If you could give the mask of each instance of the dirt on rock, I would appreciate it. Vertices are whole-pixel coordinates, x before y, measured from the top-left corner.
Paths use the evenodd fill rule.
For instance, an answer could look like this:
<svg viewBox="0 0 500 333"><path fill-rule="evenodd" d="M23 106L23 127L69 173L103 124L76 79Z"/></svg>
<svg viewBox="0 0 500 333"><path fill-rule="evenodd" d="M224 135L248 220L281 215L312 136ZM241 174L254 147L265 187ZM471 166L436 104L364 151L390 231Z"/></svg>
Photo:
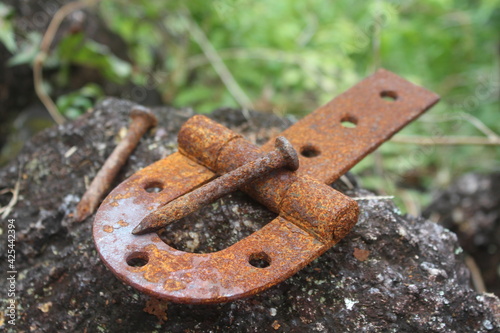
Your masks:
<svg viewBox="0 0 500 333"><path fill-rule="evenodd" d="M487 175L475 174L467 174L461 177L447 189L436 194L432 204L425 210L424 215L436 221L457 234L461 246L473 261L473 266L481 276L477 277L478 287L500 295L500 172Z"/></svg>
<svg viewBox="0 0 500 333"><path fill-rule="evenodd" d="M107 99L97 105L93 111L73 122L46 130L28 142L19 157L0 171L0 203L3 207L15 202L7 219L14 219L16 234L16 291L17 311L16 326L11 326L3 312L0 323L5 332L152 332L156 331L181 332L491 332L500 330L500 301L494 295L477 293L470 287L470 273L464 263L464 255L455 234L426 219L402 216L391 201L374 198L373 194L356 186L355 178L348 174L349 182L336 182L333 186L358 200L361 211L359 222L346 238L291 278L253 297L218 305L184 305L153 299L120 282L101 262L94 246L91 232L93 216L81 223L71 223L69 217L84 192L86 183L93 178L128 126L128 116L132 103L116 99ZM218 251L257 230L275 216L242 193L237 192L222 199L163 231L164 241L181 250L197 252ZM176 151L176 136L181 124L194 114L191 109L153 108L159 119L159 126L143 138L116 180L117 184L138 170ZM259 144L289 126L292 121L270 115L226 109L214 112L211 117ZM0 246L7 249L7 230L4 222L0 238ZM6 252L1 251L1 271L8 272ZM8 288L6 279L0 279L2 291ZM9 301L4 296L1 303L4 309Z"/></svg>

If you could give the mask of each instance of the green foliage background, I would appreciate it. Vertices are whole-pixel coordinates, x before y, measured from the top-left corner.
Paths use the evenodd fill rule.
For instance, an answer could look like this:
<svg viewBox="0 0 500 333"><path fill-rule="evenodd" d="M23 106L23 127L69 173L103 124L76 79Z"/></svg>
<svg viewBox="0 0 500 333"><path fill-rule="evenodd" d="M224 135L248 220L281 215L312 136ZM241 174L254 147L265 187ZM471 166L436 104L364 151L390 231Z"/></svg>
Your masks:
<svg viewBox="0 0 500 333"><path fill-rule="evenodd" d="M300 117L312 111L381 67L388 69L409 80L436 92L442 96L442 101L426 115L403 131L405 135L440 136L483 136L475 124L483 124L500 134L499 110L500 72L499 62L500 0L442 0L402 1L398 0L350 1L300 0L286 1L252 0L178 1L102 0L95 10L112 31L127 43L127 54L113 54L108 47L79 34L67 35L58 45L49 62L60 71L60 86L71 79L70 66L76 64L99 69L108 80L119 83L129 82L160 91L164 103L180 107L191 106L198 112L208 112L220 106L250 107L263 111ZM429 201L429 191L446 185L459 174L472 170L489 172L500 169L498 147L474 146L425 147L387 143L376 153L366 159L355 168L365 185L382 193L395 194L405 208L413 212ZM58 106L69 116L76 116L102 92L98 86L93 85L58 99ZM9 23L9 10L2 7L0 13L5 17L2 42L17 53L11 61L16 64L33 60L7 34L14 29ZM208 54L211 50L227 69L226 73L216 70L217 64Z"/></svg>

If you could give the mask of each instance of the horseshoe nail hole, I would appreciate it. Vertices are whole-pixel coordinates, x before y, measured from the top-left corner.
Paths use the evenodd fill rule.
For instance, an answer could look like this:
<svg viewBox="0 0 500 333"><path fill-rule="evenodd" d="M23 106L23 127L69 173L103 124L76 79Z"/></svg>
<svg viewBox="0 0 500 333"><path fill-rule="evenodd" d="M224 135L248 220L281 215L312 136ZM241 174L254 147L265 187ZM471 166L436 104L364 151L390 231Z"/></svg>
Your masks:
<svg viewBox="0 0 500 333"><path fill-rule="evenodd" d="M144 187L144 190L149 193L158 193L164 189L163 184L162 184L159 182L149 182L151 183L147 183Z"/></svg>
<svg viewBox="0 0 500 333"><path fill-rule="evenodd" d="M310 158L318 156L321 154L320 150L315 146L311 144L307 144L300 149L300 154L305 157L308 158Z"/></svg>
<svg viewBox="0 0 500 333"><path fill-rule="evenodd" d="M384 100L391 102L393 102L397 100L398 98L398 96L396 92L395 91L385 90L380 93L380 97Z"/></svg>
<svg viewBox="0 0 500 333"><path fill-rule="evenodd" d="M265 268L270 266L271 262L271 258L264 252L258 252L260 253L255 253L250 255L249 260L250 265L251 265L257 268Z"/></svg>
<svg viewBox="0 0 500 333"><path fill-rule="evenodd" d="M352 116L347 116L341 119L341 125L345 128L353 128L357 127L358 119Z"/></svg>
<svg viewBox="0 0 500 333"><path fill-rule="evenodd" d="M145 266L148 263L149 259L147 253L143 252L134 252L127 257L126 261L129 266L134 267L141 267Z"/></svg>

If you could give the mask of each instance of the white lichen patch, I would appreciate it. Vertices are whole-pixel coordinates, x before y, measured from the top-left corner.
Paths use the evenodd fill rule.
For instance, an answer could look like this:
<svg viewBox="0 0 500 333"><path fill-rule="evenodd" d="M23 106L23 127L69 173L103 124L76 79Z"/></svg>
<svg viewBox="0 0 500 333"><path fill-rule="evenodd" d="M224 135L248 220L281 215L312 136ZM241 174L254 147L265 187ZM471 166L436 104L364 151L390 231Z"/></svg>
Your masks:
<svg viewBox="0 0 500 333"><path fill-rule="evenodd" d="M488 330L492 330L493 328L493 326L490 320L484 320L483 322L483 326Z"/></svg>
<svg viewBox="0 0 500 333"><path fill-rule="evenodd" d="M353 306L358 303L359 303L359 301L353 300L346 298L344 299L345 305L347 310L352 310Z"/></svg>
<svg viewBox="0 0 500 333"><path fill-rule="evenodd" d="M399 236L400 235L402 237L406 237L408 233L407 233L406 229L401 226L398 226L397 232Z"/></svg>
<svg viewBox="0 0 500 333"><path fill-rule="evenodd" d="M436 268L436 266L428 262L424 262L420 264L420 268L428 273L431 279L435 279L437 277L448 278L447 272L442 269Z"/></svg>

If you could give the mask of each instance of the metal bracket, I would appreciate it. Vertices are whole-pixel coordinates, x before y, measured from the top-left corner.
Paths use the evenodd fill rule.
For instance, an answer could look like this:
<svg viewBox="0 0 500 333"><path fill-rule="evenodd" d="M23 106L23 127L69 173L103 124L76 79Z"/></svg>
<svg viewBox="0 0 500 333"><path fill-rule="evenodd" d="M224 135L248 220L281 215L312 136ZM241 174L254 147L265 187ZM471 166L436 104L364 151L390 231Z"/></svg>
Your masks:
<svg viewBox="0 0 500 333"><path fill-rule="evenodd" d="M280 169L240 188L279 216L258 231L222 251L204 254L182 252L165 244L156 233L135 236L131 232L145 216L171 201L210 181L219 175L227 173L273 149L274 139L260 149L225 127L202 116L194 116L184 124L178 135L179 151L139 171L114 189L103 202L95 218L93 231L95 243L102 260L117 277L136 288L153 296L183 303L214 303L232 300L252 295L268 288L291 276L345 237L357 221L358 209L356 202L328 186L361 159L438 101L438 96L385 70L379 71L298 122L282 133L300 153L300 167L296 172ZM254 267L248 262L253 258L264 258L271 264L265 268ZM126 263L135 258L141 258L145 265L133 268ZM163 188L160 193L148 193L145 189L153 186ZM345 121L356 127L344 127Z"/></svg>

